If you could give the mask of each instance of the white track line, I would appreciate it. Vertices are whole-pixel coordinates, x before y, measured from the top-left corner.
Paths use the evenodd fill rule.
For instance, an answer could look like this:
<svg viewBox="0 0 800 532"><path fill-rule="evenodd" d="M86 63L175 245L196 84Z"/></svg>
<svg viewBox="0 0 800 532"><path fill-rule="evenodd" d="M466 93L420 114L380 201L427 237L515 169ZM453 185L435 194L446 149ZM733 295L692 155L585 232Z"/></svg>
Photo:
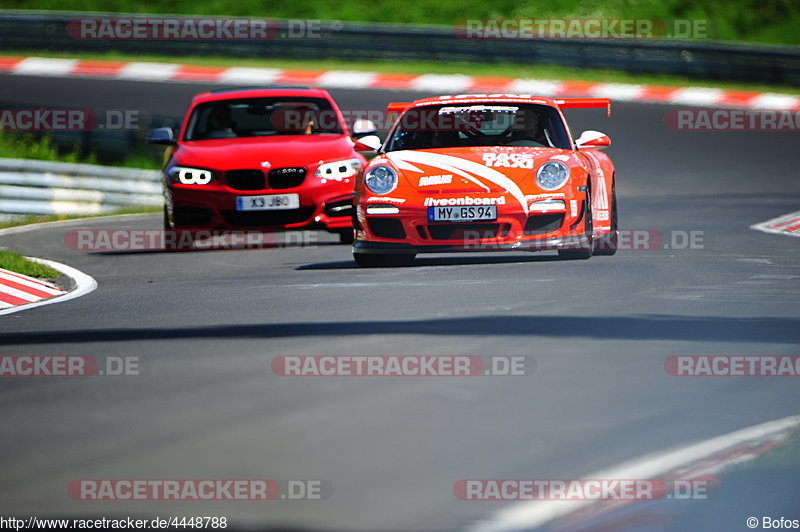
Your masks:
<svg viewBox="0 0 800 532"><path fill-rule="evenodd" d="M658 477L680 467L749 441L762 439L791 429L800 424L800 416L790 416L784 418L746 428L674 450L658 454L647 455L621 464L608 470L595 473L584 478L650 479ZM477 523L467 529L468 532L505 532L525 530L542 526L557 518L563 517L593 503L595 501L533 501L514 504L496 513L494 517L486 521Z"/></svg>
<svg viewBox="0 0 800 532"><path fill-rule="evenodd" d="M789 236L800 237L800 232L790 232L776 226L782 223L789 226L787 222L796 221L800 222L800 211L796 211L757 224L751 225L750 228L754 230L761 231L766 233L786 235Z"/></svg>

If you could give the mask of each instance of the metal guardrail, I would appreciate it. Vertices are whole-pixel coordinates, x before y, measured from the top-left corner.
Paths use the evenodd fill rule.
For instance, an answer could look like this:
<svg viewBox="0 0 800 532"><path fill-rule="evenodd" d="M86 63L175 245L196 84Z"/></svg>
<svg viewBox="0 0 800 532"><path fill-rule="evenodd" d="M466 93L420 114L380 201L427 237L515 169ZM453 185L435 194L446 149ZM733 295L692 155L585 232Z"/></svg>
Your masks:
<svg viewBox="0 0 800 532"><path fill-rule="evenodd" d="M134 169L20 159L0 158L0 213L7 215L34 214L81 215L100 214L131 206L158 206L163 202L159 171Z"/></svg>
<svg viewBox="0 0 800 532"><path fill-rule="evenodd" d="M290 21L276 20L279 30L276 38L257 40L80 40L69 35L68 23L82 18L111 17L135 18L143 15L47 12L43 13L7 10L0 12L0 49L33 51L100 52L116 51L129 54L186 55L213 55L262 58L372 60L379 59L461 61L492 63L547 64L571 67L611 69L632 72L681 75L698 78L732 80L791 85L800 85L800 47L758 46L701 41L599 40L512 39L474 40L461 38L453 27L385 24L322 22L313 34L296 36L291 34ZM189 17L169 16L176 19Z"/></svg>

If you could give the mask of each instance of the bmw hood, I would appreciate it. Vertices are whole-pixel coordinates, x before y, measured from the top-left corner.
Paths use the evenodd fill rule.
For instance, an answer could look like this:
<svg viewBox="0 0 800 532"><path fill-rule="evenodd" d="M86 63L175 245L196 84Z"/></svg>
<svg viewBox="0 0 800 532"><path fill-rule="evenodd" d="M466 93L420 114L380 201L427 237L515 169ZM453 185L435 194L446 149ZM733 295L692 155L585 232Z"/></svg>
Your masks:
<svg viewBox="0 0 800 532"><path fill-rule="evenodd" d="M354 158L353 144L349 137L344 135L286 135L288 136L233 138L182 142L174 155L174 162L184 166L194 166L218 170L257 168L275 168L291 166L310 166L323 162Z"/></svg>

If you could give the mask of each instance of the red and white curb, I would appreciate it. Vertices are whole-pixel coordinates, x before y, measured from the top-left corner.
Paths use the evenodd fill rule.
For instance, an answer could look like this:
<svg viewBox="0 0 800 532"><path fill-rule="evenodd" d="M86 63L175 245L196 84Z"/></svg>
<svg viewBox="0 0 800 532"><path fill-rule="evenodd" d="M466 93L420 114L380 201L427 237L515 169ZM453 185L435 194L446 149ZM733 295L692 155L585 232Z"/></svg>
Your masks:
<svg viewBox="0 0 800 532"><path fill-rule="evenodd" d="M671 473L679 472L682 477L691 478L721 472L725 466L750 460L785 442L788 434L800 424L800 416L791 416L746 428L662 454L650 455L619 465L609 470L587 475L587 479L642 479L669 478ZM544 500L518 503L496 512L494 518L474 524L467 532L507 532L534 529L584 510L597 503L593 501L555 501Z"/></svg>
<svg viewBox="0 0 800 532"><path fill-rule="evenodd" d="M0 71L20 75L52 77L76 77L157 82L180 82L215 83L227 86L299 84L328 88L409 90L452 94L482 91L534 94L553 97L583 96L607 97L617 101L647 102L706 107L723 107L774 110L800 110L800 97L788 94L696 87L686 87L529 79L472 76L456 74L408 74L339 70L296 70L275 68L219 67L147 62L125 62L29 57L0 56Z"/></svg>
<svg viewBox="0 0 800 532"><path fill-rule="evenodd" d="M61 295L65 292L53 284L42 281L37 279L0 268L0 309L4 309L20 305L31 303Z"/></svg>
<svg viewBox="0 0 800 532"><path fill-rule="evenodd" d="M791 213L756 224L752 225L751 229L769 233L786 235L800 237L800 211L796 211Z"/></svg>
<svg viewBox="0 0 800 532"><path fill-rule="evenodd" d="M68 292L64 291L52 284L27 276L5 270L0 268L0 316L45 305L64 302L89 293L97 288L97 283L93 278L74 268L57 262L33 257L25 257L30 260L46 265L69 277L74 281L76 288Z"/></svg>

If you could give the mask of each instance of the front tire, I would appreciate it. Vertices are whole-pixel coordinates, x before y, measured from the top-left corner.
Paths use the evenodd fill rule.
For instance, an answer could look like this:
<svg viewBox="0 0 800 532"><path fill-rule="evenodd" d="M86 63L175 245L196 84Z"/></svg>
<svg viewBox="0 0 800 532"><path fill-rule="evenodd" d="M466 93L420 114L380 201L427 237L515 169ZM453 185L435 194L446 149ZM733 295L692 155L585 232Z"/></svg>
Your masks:
<svg viewBox="0 0 800 532"><path fill-rule="evenodd" d="M163 211L163 229L167 231L168 231L173 229L170 223L166 205L165 204Z"/></svg>
<svg viewBox="0 0 800 532"><path fill-rule="evenodd" d="M595 246L594 255L607 256L612 256L617 252L618 242L618 222L617 203L615 187L615 178L612 184L611 213L611 221L610 238L605 235L601 238L598 246Z"/></svg>
<svg viewBox="0 0 800 532"><path fill-rule="evenodd" d="M343 230L339 230L336 232L339 237L339 242L342 244L346 244L348 245L353 243L355 238L354 231L353 229L347 229Z"/></svg>
<svg viewBox="0 0 800 532"><path fill-rule="evenodd" d="M593 251L592 237L593 227L591 196L591 189L587 181L587 186L585 203L584 222L584 231L587 241L581 248L575 249L559 249L558 252L559 257L566 260L585 260L591 258Z"/></svg>

